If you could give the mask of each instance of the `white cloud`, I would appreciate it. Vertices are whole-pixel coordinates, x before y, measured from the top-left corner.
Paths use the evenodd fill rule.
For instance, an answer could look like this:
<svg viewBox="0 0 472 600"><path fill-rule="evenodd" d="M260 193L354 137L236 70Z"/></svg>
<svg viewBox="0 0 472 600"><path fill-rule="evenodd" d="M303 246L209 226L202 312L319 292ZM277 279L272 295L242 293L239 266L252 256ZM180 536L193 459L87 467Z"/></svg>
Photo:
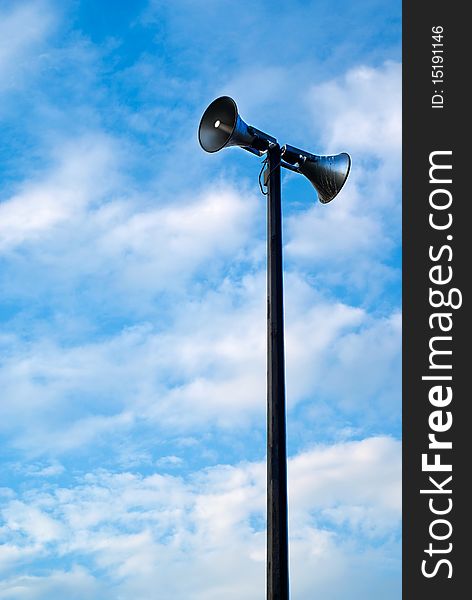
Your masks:
<svg viewBox="0 0 472 600"><path fill-rule="evenodd" d="M398 162L401 150L401 64L391 61L378 68L367 66L359 66L350 70L342 77L313 86L309 93L307 104L311 109L317 122L323 123L323 139L328 152L339 152L339 148L346 148L355 155L357 152L368 153Z"/></svg>
<svg viewBox="0 0 472 600"><path fill-rule="evenodd" d="M264 422L266 398L266 354L265 277L260 274L246 277L238 284L227 280L217 289L197 300L184 303L174 311L171 327L160 328L144 323L88 344L64 345L59 340L29 343L8 340L9 356L0 370L0 381L5 394L1 409L3 430L13 437L16 445L35 454L61 453L80 448L92 447L97 440L112 435L119 439L147 424L156 428L167 438L217 426L229 430L246 429ZM399 347L399 327L392 327L382 318L374 319L366 311L340 303L329 303L297 274L287 274L286 322L287 392L289 411L300 403L329 397L332 405L354 414L387 410L381 399L389 397L388 414L395 414L396 387L388 390L381 382L393 380ZM359 377L364 359L367 371L370 364L376 364L375 374ZM20 407L24 415L19 426L18 415ZM370 347L377 349L370 358ZM340 379L339 372L350 374Z"/></svg>
<svg viewBox="0 0 472 600"><path fill-rule="evenodd" d="M215 267L219 267L223 259L236 263L244 258L256 218L255 214L259 203L253 193L245 198L229 187L215 186L215 190L198 193L196 200L178 199L168 206L156 201L157 207L141 212L132 211L128 214L103 215L105 221L100 223L100 231L96 245L104 267L109 263L120 269L120 284L129 289L172 290L199 269L205 270L200 274L211 277Z"/></svg>
<svg viewBox="0 0 472 600"><path fill-rule="evenodd" d="M27 546L39 542L38 552L52 560L56 556L69 557L77 565L88 565L60 575L54 571L40 578L9 575L8 569L1 588L4 597L16 598L19 586L23 587L24 598L44 598L54 583L55 594L65 593L75 576L80 584L94 586L93 572L98 568L103 575L103 598L117 597L117 589L122 600L146 594L146 589L161 589L165 598L259 598L264 586L264 559L265 468L263 463L244 463L237 466L220 466L199 472L185 480L167 475L140 476L129 473L111 473L100 471L84 476L74 487L44 488L27 493L25 498L11 500L4 512L3 534L8 543ZM396 536L400 512L401 455L399 444L390 438L379 437L308 450L293 458L289 465L291 553L294 595L308 600L314 592L330 586L336 599L354 598L344 580L352 583L354 589L372 590L383 567L382 562L393 550L391 538ZM396 586L385 590L385 598L395 598Z"/></svg>
<svg viewBox="0 0 472 600"><path fill-rule="evenodd" d="M34 68L38 67L40 59L37 54L42 47L52 29L55 19L54 14L50 9L47 2L41 0L34 2L14 2L8 7L0 8L0 90L17 87L25 75L34 73Z"/></svg>
<svg viewBox="0 0 472 600"><path fill-rule="evenodd" d="M54 477L60 475L65 471L65 467L57 460L53 460L48 464L39 463L35 463L26 466L19 464L13 466L13 469L18 472L24 473L30 476L45 478Z"/></svg>
<svg viewBox="0 0 472 600"><path fill-rule="evenodd" d="M172 199L160 197L148 186L136 192L134 181L125 174L129 149L121 149L119 140L96 133L53 143L51 166L40 175L25 181L14 195L0 203L0 252L14 261L15 267L5 277L5 295L15 298L29 289L24 280L35 280L35 297L53 296L57 302L74 303L77 287L85 288L88 297L86 301L96 306L109 305L112 310L120 312L131 307L154 315L156 294L182 294L186 284L197 276L211 282L232 264L237 269L244 262L255 264L262 258L256 233L264 219L263 201L254 193L216 182L212 188L198 189L191 195L184 193Z"/></svg>
<svg viewBox="0 0 472 600"><path fill-rule="evenodd" d="M102 600L104 591L103 586L83 568L74 566L70 571L64 571L56 570L50 573L47 577L41 576L21 575L13 577L0 583L0 598L7 600L43 600L55 598L67 598L67 600Z"/></svg>
<svg viewBox="0 0 472 600"><path fill-rule="evenodd" d="M53 166L39 177L25 182L14 196L3 201L0 205L0 250L4 253L26 243L48 241L57 237L61 228L68 230L77 227L79 218L87 208L102 200L105 195L118 188L120 179L117 169L117 158L109 140L104 136L97 134L57 144L52 153Z"/></svg>
<svg viewBox="0 0 472 600"><path fill-rule="evenodd" d="M60 525L40 510L36 508L19 501L12 501L2 512L3 518L7 521L12 532L17 532L26 533L33 543L45 543L50 542L56 539L60 536Z"/></svg>
<svg viewBox="0 0 472 600"><path fill-rule="evenodd" d="M314 272L321 284L328 288L332 286L362 294L365 304L378 303L380 295L391 282L399 282L399 274L394 257L400 246L401 239L401 68L399 63L388 62L377 68L360 66L350 70L344 75L312 87L306 95L306 104L312 114L313 129L322 131L320 152L333 153L348 151L353 159L351 172L345 186L334 202L324 206L317 204L288 216L286 256L295 267Z"/></svg>
<svg viewBox="0 0 472 600"><path fill-rule="evenodd" d="M341 201L328 209L322 211L311 208L301 215L290 219L290 229L291 240L287 245L287 253L299 259L310 259L316 263L326 261L330 263L342 262L352 258L352 252L365 254L373 249L375 253L375 245L383 242L383 235L380 224L366 215L349 214ZM328 244L326 238L326 232L331 232Z"/></svg>
<svg viewBox="0 0 472 600"><path fill-rule="evenodd" d="M336 340L331 356L323 365L322 389L332 397L335 396L335 402L348 411L356 411L361 402L367 419L368 414L387 415L390 419L394 415L399 417L401 392L401 315L395 311L390 317L373 320L368 320L359 331L349 333L341 339ZM339 381L339 373L343 373L343 379Z"/></svg>
<svg viewBox="0 0 472 600"><path fill-rule="evenodd" d="M162 468L172 468L180 465L183 463L183 459L177 456L173 455L167 455L169 456L164 456L157 460L156 462L156 466Z"/></svg>
<svg viewBox="0 0 472 600"><path fill-rule="evenodd" d="M392 439L379 437L357 442L350 442L323 448L317 448L294 458L290 464L290 475L294 480L291 497L295 513L303 516L316 509L320 510L323 515L329 517L334 516L337 523L340 516L353 527L363 526L363 521L378 527L377 534L390 529L392 519L398 519L401 511L401 491L399 485L401 472L398 452L399 444ZM371 479L371 468L377 471L375 483Z"/></svg>

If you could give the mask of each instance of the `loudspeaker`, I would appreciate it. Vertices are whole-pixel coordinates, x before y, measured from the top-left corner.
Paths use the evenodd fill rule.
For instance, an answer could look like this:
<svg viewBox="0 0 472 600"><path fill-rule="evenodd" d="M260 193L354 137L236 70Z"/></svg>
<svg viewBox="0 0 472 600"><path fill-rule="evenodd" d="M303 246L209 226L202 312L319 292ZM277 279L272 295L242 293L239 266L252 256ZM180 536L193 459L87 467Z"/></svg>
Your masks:
<svg viewBox="0 0 472 600"><path fill-rule="evenodd" d="M324 204L328 203L335 198L343 186L349 174L351 163L351 159L348 153L344 153L328 156L314 155L289 145L282 146L282 158L292 165L297 165L298 171L307 177L317 192L320 202Z"/></svg>
<svg viewBox="0 0 472 600"><path fill-rule="evenodd" d="M275 139L251 126L247 125L239 115L236 103L233 99L227 96L223 96L213 101L204 112L198 130L198 137L200 145L206 152L213 153L230 146L238 146L251 151L259 155L268 148L269 143L276 143Z"/></svg>

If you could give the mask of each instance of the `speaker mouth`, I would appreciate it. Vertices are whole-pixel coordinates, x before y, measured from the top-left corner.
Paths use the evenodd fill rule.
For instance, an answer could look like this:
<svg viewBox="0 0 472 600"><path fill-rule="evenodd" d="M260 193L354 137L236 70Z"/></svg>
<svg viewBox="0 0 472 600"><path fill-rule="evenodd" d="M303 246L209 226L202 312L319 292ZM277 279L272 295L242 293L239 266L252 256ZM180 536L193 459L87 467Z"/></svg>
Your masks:
<svg viewBox="0 0 472 600"><path fill-rule="evenodd" d="M198 131L198 137L200 145L206 152L213 153L217 152L226 146L233 134L237 123L238 111L235 101L230 96L222 96L213 101L205 111L201 119Z"/></svg>
<svg viewBox="0 0 472 600"><path fill-rule="evenodd" d="M334 190L331 190L331 194L328 193L328 195L323 197L322 193L318 192L319 199L322 204L326 204L330 202L335 199L337 195L341 192L348 178L351 169L352 161L351 157L348 153L344 152L336 156L340 157L339 158L343 157L347 164L344 169L340 170L338 164L338 171L336 175Z"/></svg>
<svg viewBox="0 0 472 600"><path fill-rule="evenodd" d="M318 200L323 204L327 204L334 200L344 186L346 182L351 169L351 156L344 152L337 155L313 155L307 153L302 161L299 162L299 172L305 176L311 183L317 192Z"/></svg>

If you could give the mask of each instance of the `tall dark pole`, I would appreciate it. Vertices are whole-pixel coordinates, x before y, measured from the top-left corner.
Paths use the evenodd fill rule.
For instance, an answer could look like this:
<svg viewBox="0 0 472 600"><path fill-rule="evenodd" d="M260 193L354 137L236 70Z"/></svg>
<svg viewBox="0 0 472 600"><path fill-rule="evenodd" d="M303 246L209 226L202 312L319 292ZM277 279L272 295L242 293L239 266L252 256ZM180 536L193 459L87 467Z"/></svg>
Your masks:
<svg viewBox="0 0 472 600"><path fill-rule="evenodd" d="M284 343L283 286L282 242L281 177L281 150L278 144L272 144L267 153L268 215L268 318L267 408L268 427L267 446L267 600L289 600L288 545L287 467L286 440Z"/></svg>
<svg viewBox="0 0 472 600"><path fill-rule="evenodd" d="M201 147L207 152L213 153L230 146L238 146L258 156L267 152L267 167L265 173L265 183L268 187L268 315L267 416L268 420L267 483L267 600L289 600L287 471L284 343L283 290L282 238L281 181L281 167L305 175L315 188L319 199L324 204L330 202L340 191L349 174L351 159L347 153L330 156L314 155L303 150L286 144L281 149L275 138L245 123L239 115L236 102L228 96L222 96L211 103L205 111L199 125L198 136Z"/></svg>

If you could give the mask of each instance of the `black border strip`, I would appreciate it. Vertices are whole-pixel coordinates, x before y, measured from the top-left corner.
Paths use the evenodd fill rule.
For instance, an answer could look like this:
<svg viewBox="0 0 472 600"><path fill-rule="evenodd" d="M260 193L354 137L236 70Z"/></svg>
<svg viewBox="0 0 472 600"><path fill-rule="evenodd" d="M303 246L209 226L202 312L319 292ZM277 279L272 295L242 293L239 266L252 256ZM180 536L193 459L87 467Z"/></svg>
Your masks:
<svg viewBox="0 0 472 600"><path fill-rule="evenodd" d="M472 422L469 409L472 399L467 383L470 325L468 310L471 249L468 245L472 192L466 184L472 173L469 150L466 141L470 127L470 100L466 90L470 87L470 26L460 2L416 1L403 3L403 360L403 598L407 600L461 599L468 597L467 584L470 518L467 514L469 499L466 488L471 467L469 459L472 455L468 440L472 438ZM462 294L461 308L431 307L430 289L443 291L445 299L452 288L460 290L452 294L453 303L458 304ZM452 471L427 471L422 469L422 456L425 452L430 465L435 459L452 466ZM441 331L438 318L428 319L437 311L451 314L452 329L448 332ZM429 449L429 433L435 433L437 440L452 441L452 449ZM450 170L440 168L428 173L432 162L453 166ZM443 225L453 219L449 228L436 230L429 222L431 212L433 223ZM451 380L423 380L422 376L452 376ZM430 342L434 349L451 350L452 354L431 354ZM443 28L442 38L433 40L433 28ZM432 71L443 71L442 81L434 82ZM434 208L430 204L447 204L452 197L451 206L443 210ZM453 272L449 283L432 283L431 278L444 280ZM451 388L452 401L446 402L447 386ZM439 60L433 57L443 55L443 69L438 68ZM435 98L436 108L432 104L432 95L443 96L442 109L439 96ZM441 295L435 294L432 301L441 304ZM440 322L445 329L449 321L447 316ZM438 492L420 494L421 488ZM444 511L450 512L435 515L431 510ZM429 359L441 367L432 368ZM450 417L453 425L446 429ZM440 426L447 430L435 432ZM437 385L436 393L429 390ZM426 578L422 569L431 575ZM432 341L435 336L445 336Z"/></svg>

